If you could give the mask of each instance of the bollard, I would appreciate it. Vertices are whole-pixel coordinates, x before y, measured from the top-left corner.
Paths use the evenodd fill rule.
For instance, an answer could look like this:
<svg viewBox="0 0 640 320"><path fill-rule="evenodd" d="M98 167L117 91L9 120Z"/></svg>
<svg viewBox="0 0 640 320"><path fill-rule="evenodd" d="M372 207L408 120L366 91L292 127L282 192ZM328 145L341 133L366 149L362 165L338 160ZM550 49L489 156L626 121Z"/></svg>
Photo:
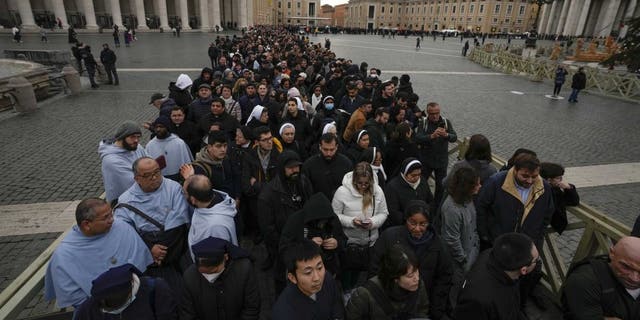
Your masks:
<svg viewBox="0 0 640 320"><path fill-rule="evenodd" d="M71 92L71 94L76 94L80 92L81 92L82 87L81 86L80 78L79 74L75 68L69 65L67 65L62 69L62 73L64 76L67 85Z"/></svg>
<svg viewBox="0 0 640 320"><path fill-rule="evenodd" d="M7 87L13 89L13 95L16 101L15 100L16 106L15 104L14 108L16 112L24 114L33 112L37 110L37 102L33 86L26 78L22 77L14 77L9 80Z"/></svg>

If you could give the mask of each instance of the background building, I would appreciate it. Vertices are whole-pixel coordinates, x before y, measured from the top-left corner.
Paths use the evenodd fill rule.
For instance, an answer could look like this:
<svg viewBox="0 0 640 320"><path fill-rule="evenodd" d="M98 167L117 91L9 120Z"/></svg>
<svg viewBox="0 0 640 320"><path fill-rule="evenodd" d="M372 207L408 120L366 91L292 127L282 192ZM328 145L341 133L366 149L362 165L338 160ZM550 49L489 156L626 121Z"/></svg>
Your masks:
<svg viewBox="0 0 640 320"><path fill-rule="evenodd" d="M487 33L519 33L530 31L534 27L538 6L527 0L370 0L350 0L346 8L345 27L370 29L381 28L389 28L403 30L425 31L449 29ZM623 20L640 15L636 0L557 0L550 4L542 5L538 29L540 33L579 36L606 36L613 32L623 36L626 31Z"/></svg>
<svg viewBox="0 0 640 320"><path fill-rule="evenodd" d="M306 25L313 26L317 25L320 17L320 0L273 0L275 15L275 25Z"/></svg>

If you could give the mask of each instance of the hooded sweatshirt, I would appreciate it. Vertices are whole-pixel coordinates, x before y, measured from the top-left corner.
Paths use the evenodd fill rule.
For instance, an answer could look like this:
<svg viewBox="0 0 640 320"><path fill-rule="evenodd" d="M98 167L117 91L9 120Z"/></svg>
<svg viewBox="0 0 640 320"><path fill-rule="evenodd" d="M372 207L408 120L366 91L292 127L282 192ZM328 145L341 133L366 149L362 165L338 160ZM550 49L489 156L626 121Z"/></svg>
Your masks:
<svg viewBox="0 0 640 320"><path fill-rule="evenodd" d="M192 85L192 81L187 74L180 74L175 83L171 81L168 88L170 92L169 97L175 100L176 104L181 107L185 108L192 102L193 98L188 88Z"/></svg>
<svg viewBox="0 0 640 320"><path fill-rule="evenodd" d="M134 183L134 175L132 169L133 162L139 158L147 155L145 148L140 144L135 151L129 151L123 148L113 144L112 140L104 140L100 142L98 152L100 156L102 164L102 174L105 192L107 201L111 202L116 199Z"/></svg>
<svg viewBox="0 0 640 320"><path fill-rule="evenodd" d="M337 189L333 198L332 205L333 210L339 218L345 233L349 239L347 243L355 243L361 245L366 245L373 246L378 236L378 229L385 221L388 215L388 211L383 191L379 186L374 176L374 181L373 185L374 189L373 205L369 205L363 213L363 197L356 189L353 185L352 180L353 170L344 175L341 186ZM373 226L369 237L369 231L355 226L353 222L353 218L370 219Z"/></svg>
<svg viewBox="0 0 640 320"><path fill-rule="evenodd" d="M227 193L214 189L215 194L214 201L217 197L219 202L208 208L196 208L194 211L188 236L188 242L192 258L191 246L209 237L214 237L226 240L238 246L238 242L234 218L236 215L236 202Z"/></svg>

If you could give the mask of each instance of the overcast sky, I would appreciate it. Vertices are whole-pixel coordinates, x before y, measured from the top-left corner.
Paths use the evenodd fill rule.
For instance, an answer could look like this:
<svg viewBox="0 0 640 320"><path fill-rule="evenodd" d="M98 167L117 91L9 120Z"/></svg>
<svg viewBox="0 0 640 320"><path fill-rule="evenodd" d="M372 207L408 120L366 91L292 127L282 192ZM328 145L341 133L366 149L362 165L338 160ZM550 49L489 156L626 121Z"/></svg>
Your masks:
<svg viewBox="0 0 640 320"><path fill-rule="evenodd" d="M321 5L328 4L329 4L333 6L340 4L343 4L348 2L348 0L321 0Z"/></svg>

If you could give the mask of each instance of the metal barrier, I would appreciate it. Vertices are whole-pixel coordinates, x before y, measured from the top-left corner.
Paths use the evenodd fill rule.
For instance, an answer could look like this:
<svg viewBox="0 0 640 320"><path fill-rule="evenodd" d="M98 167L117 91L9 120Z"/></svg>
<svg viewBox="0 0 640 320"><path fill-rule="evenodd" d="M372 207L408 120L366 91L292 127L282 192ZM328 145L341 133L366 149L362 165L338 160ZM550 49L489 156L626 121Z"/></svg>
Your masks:
<svg viewBox="0 0 640 320"><path fill-rule="evenodd" d="M578 207L567 207L567 213L579 219L579 222L569 224L565 231L584 229L581 239L574 253L571 264L590 256L607 253L612 244L621 238L630 234L630 227L626 226L618 221L587 205L581 203ZM41 255L0 294L0 319L14 319L44 286L44 277L47 265L52 253L69 231L69 230L54 241ZM543 254L543 269L544 275L542 281L543 285L552 293L552 300L559 301L561 285L565 279L567 267L556 244L558 235L552 228L547 228L545 232ZM462 140L458 140L455 146L449 150L449 156L458 153L458 159L462 159L469 145L469 137ZM492 164L498 168L502 167L507 162L502 158L492 153ZM38 319L49 319L45 316Z"/></svg>
<svg viewBox="0 0 640 320"><path fill-rule="evenodd" d="M478 48L473 48L469 55L469 59L486 67L506 73L528 76L534 81L553 80L555 76L556 62L540 59L524 59L520 56L508 52L504 50L496 50L492 53L487 52ZM624 74L603 71L595 68L585 67L584 70L587 77L586 91L591 93L624 100L632 102L640 103L640 78L636 75L628 73ZM570 79L577 70L573 68L568 68L569 74L567 78Z"/></svg>

